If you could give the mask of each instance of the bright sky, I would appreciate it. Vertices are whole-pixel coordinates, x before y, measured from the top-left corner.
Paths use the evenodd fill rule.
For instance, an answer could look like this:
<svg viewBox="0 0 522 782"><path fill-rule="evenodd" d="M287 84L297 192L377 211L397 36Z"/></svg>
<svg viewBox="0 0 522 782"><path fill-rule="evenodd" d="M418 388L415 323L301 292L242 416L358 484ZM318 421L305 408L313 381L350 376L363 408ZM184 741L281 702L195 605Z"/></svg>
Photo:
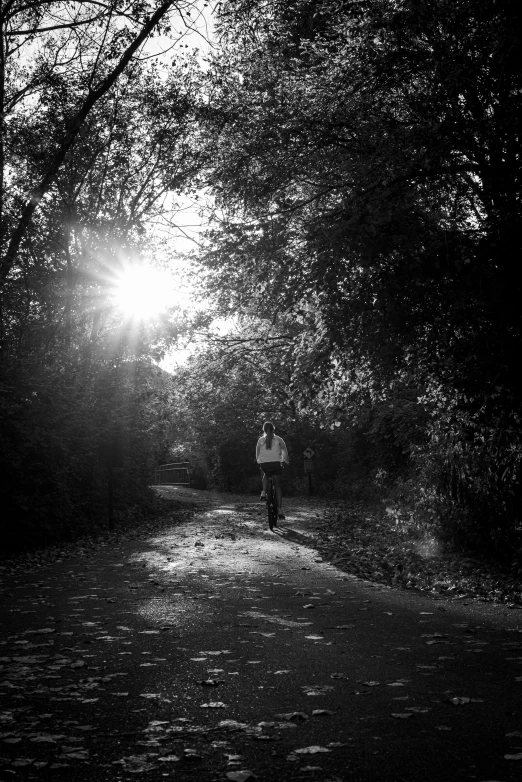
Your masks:
<svg viewBox="0 0 522 782"><path fill-rule="evenodd" d="M167 299L183 307L190 306L191 292L185 276L189 262L187 254L197 248L198 239L202 226L197 203L188 197L181 198L176 194L172 194L172 198L180 207L175 219L178 229L168 228L168 244L172 252L167 251L165 257L172 277L168 282L163 274L155 275L151 273L148 279L140 283L136 276L129 280L128 289L121 292L131 308L131 302L141 298L144 302L142 306L148 310L150 317L156 309L156 314L165 307L165 291L169 291ZM198 60L204 67L204 60L211 53L213 32L212 17L212 4L202 0L196 0L190 20L185 16L185 24L181 21L175 26L171 37L167 38L163 36L153 38L148 41L145 51L149 54L156 54L168 65L173 56L182 56L196 52ZM190 349L172 350L159 365L167 371L172 371L178 365L185 362L194 350Z"/></svg>
<svg viewBox="0 0 522 782"><path fill-rule="evenodd" d="M187 307L190 303L190 290L185 277L188 261L186 254L197 247L198 235L201 230L201 222L195 201L173 193L167 196L165 206L180 206L175 218L176 227L159 226L152 229L159 239L167 237L165 250L158 252L157 243L152 241L150 258L130 258L118 275L113 297L114 302L125 317L140 320L154 319L171 306ZM168 69L173 58L180 60L194 52L202 67L212 48L213 27L212 20L214 2L203 0L195 0L178 5L184 13L173 16L174 22L172 32L169 36L154 36L148 39L139 56L147 58L154 57ZM39 46L45 43L45 37L35 39L27 38L18 56L27 64L36 56ZM174 351L160 366L168 370L187 357L191 351ZM77 3L69 7L63 3L63 21L67 21L77 13ZM190 10L190 16L184 11L184 7Z"/></svg>

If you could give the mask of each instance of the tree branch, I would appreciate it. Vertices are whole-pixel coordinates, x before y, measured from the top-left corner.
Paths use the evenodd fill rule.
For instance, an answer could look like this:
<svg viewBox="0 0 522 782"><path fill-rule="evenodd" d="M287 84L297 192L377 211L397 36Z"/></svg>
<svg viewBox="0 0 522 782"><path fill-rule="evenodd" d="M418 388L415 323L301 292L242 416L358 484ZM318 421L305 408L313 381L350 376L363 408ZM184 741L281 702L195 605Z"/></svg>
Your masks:
<svg viewBox="0 0 522 782"><path fill-rule="evenodd" d="M70 122L68 131L50 163L46 172L23 209L11 239L0 269L0 283L5 281L17 256L22 241L30 223L33 214L50 187L68 152L73 145L85 120L96 103L111 89L130 61L134 54L173 5L176 0L164 0L156 11L146 23L139 34L129 46L114 69L101 83L96 89L90 89L82 105Z"/></svg>
<svg viewBox="0 0 522 782"><path fill-rule="evenodd" d="M9 19L13 19L14 17L27 11L33 11L37 8L49 5L50 6L54 4L57 0L33 0L25 5L14 8L13 13L9 13L17 0L9 0L0 15L0 24ZM113 7L113 3L106 3L99 0L88 0L89 5L93 5L101 7L106 11L116 12L117 15L136 20L122 10L117 10L117 7ZM85 0L72 0L77 4L82 5Z"/></svg>
<svg viewBox="0 0 522 782"><path fill-rule="evenodd" d="M10 37L26 35L37 35L35 34L64 29L70 29L96 21L101 18L99 14L98 16L74 22L66 23L58 25L46 27L29 29L25 30L9 31L5 33L6 37Z"/></svg>

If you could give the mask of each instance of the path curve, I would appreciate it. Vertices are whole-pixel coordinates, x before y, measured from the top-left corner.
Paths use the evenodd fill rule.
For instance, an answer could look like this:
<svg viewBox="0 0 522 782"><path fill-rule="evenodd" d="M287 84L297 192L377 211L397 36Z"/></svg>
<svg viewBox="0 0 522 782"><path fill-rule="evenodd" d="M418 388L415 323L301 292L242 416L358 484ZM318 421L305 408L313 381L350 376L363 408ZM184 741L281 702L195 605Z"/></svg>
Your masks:
<svg viewBox="0 0 522 782"><path fill-rule="evenodd" d="M522 768L522 612L484 604L464 606L444 598L395 590L350 576L322 559L313 546L322 505L312 499L287 500L287 519L272 534L266 527L264 506L253 498L163 487L157 490L166 498L181 498L195 506L193 518L139 539L106 546L93 553L70 557L34 572L20 573L5 583L0 615L3 631L0 643L0 778L40 779L47 771L64 780L174 779L179 780L317 780L321 782L446 782L450 780L519 781Z"/></svg>

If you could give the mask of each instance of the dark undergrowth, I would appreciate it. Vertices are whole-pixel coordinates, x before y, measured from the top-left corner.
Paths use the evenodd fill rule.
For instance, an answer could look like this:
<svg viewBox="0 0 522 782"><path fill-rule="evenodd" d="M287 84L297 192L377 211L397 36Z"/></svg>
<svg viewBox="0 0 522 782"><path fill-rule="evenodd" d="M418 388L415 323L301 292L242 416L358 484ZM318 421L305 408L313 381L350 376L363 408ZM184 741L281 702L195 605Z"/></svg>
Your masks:
<svg viewBox="0 0 522 782"><path fill-rule="evenodd" d="M446 595L458 599L474 598L486 602L500 602L522 607L522 569L519 563L501 563L483 554L456 550L448 545L443 546L433 533L416 525L411 515L383 502L351 502L345 501L325 508L322 522L318 525L319 549L323 557L347 572L377 582L404 588Z"/></svg>
<svg viewBox="0 0 522 782"><path fill-rule="evenodd" d="M140 539L147 535L156 533L167 527L181 524L194 516L195 508L193 503L177 499L166 499L155 494L146 515L141 508L139 512L128 512L119 518L114 530L109 531L107 525L94 527L88 534L55 542L43 543L39 546L23 549L19 546L10 550L3 550L0 556L0 576L4 576L17 572L54 563L69 557L94 552L102 548L130 540Z"/></svg>

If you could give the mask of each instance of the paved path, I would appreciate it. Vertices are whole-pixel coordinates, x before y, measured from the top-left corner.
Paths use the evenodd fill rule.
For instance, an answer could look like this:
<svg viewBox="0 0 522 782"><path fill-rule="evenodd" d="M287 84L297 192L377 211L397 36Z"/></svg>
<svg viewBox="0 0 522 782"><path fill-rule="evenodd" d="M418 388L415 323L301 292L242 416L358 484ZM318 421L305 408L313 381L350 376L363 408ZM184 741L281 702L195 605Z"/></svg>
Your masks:
<svg viewBox="0 0 522 782"><path fill-rule="evenodd" d="M393 590L354 578L323 561L311 545L320 507L304 500L288 502L288 518L273 534L265 527L264 507L253 499L164 488L164 495L182 496L195 502L196 516L155 534L71 557L32 572L18 573L6 579L1 603L0 678L0 779L120 780L137 778L145 780L291 780L384 782L519 781L522 777L522 611Z"/></svg>

